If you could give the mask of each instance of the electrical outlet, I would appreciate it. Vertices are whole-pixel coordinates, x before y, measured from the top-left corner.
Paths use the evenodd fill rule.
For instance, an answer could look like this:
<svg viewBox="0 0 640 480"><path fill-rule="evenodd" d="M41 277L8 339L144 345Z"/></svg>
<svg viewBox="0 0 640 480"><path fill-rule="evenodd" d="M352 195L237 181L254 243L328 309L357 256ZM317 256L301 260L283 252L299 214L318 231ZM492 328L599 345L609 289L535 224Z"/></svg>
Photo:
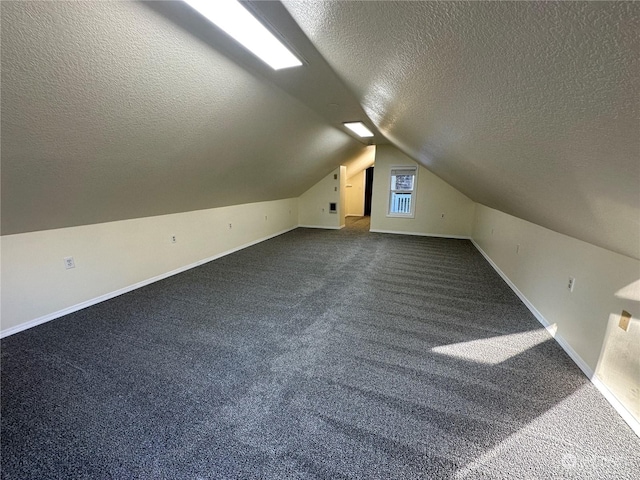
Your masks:
<svg viewBox="0 0 640 480"><path fill-rule="evenodd" d="M175 243L177 242L177 238L176 235L172 235L171 238L171 243Z"/></svg>
<svg viewBox="0 0 640 480"><path fill-rule="evenodd" d="M443 219L445 217L445 213L441 213L441 218Z"/></svg>
<svg viewBox="0 0 640 480"><path fill-rule="evenodd" d="M228 226L229 229L232 229L232 223L229 223Z"/></svg>
<svg viewBox="0 0 640 480"><path fill-rule="evenodd" d="M519 254L520 250L520 244L517 244L516 247L516 254Z"/></svg>
<svg viewBox="0 0 640 480"><path fill-rule="evenodd" d="M571 292L573 292L575 285L575 278L570 276L567 285L567 289Z"/></svg>
<svg viewBox="0 0 640 480"><path fill-rule="evenodd" d="M70 257L65 257L63 258L65 267L66 269L70 269L75 268L75 264L74 259L71 255Z"/></svg>
<svg viewBox="0 0 640 480"><path fill-rule="evenodd" d="M265 221L269 220L268 219L268 217L266 214L264 218L265 218Z"/></svg>

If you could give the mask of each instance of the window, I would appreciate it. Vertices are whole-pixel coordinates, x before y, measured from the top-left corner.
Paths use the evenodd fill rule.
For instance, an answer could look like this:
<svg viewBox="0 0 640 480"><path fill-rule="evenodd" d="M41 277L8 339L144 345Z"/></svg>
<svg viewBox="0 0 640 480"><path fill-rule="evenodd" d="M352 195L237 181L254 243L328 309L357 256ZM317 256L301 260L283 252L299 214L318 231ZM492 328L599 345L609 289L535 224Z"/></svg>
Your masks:
<svg viewBox="0 0 640 480"><path fill-rule="evenodd" d="M414 213L417 167L393 167L391 170L391 180L389 210L388 216L414 218Z"/></svg>

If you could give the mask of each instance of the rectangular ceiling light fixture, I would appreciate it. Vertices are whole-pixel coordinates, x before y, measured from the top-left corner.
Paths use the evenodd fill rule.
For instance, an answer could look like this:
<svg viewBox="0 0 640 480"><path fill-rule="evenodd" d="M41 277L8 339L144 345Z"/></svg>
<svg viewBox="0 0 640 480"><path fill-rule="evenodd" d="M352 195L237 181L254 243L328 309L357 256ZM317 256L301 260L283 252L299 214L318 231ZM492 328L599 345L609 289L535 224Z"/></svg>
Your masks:
<svg viewBox="0 0 640 480"><path fill-rule="evenodd" d="M210 21L220 28L274 69L276 70L303 65L300 60L238 1L234 0L183 0L189 5Z"/></svg>
<svg viewBox="0 0 640 480"><path fill-rule="evenodd" d="M349 129L357 135L361 137L372 137L375 135L361 122L348 122L343 125Z"/></svg>

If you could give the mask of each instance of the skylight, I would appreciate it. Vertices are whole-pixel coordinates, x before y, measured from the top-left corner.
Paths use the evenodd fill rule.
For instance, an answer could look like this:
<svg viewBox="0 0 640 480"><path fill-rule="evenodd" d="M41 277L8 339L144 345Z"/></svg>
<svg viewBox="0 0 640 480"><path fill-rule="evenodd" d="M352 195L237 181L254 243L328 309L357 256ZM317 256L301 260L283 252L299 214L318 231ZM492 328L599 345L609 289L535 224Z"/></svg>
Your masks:
<svg viewBox="0 0 640 480"><path fill-rule="evenodd" d="M348 122L343 125L349 129L357 135L361 137L372 137L375 135L361 122Z"/></svg>
<svg viewBox="0 0 640 480"><path fill-rule="evenodd" d="M206 18L224 31L274 69L276 70L303 65L300 60L238 1L234 0L183 0Z"/></svg>

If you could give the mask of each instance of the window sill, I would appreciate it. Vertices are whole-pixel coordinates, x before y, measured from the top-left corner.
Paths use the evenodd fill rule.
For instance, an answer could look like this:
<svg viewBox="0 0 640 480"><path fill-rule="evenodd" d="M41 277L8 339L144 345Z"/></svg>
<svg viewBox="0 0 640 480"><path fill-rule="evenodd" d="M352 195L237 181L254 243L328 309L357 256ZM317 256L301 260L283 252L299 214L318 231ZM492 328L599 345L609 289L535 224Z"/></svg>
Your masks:
<svg viewBox="0 0 640 480"><path fill-rule="evenodd" d="M415 214L393 214L387 213L386 216L388 218L402 218L411 219L415 218Z"/></svg>

